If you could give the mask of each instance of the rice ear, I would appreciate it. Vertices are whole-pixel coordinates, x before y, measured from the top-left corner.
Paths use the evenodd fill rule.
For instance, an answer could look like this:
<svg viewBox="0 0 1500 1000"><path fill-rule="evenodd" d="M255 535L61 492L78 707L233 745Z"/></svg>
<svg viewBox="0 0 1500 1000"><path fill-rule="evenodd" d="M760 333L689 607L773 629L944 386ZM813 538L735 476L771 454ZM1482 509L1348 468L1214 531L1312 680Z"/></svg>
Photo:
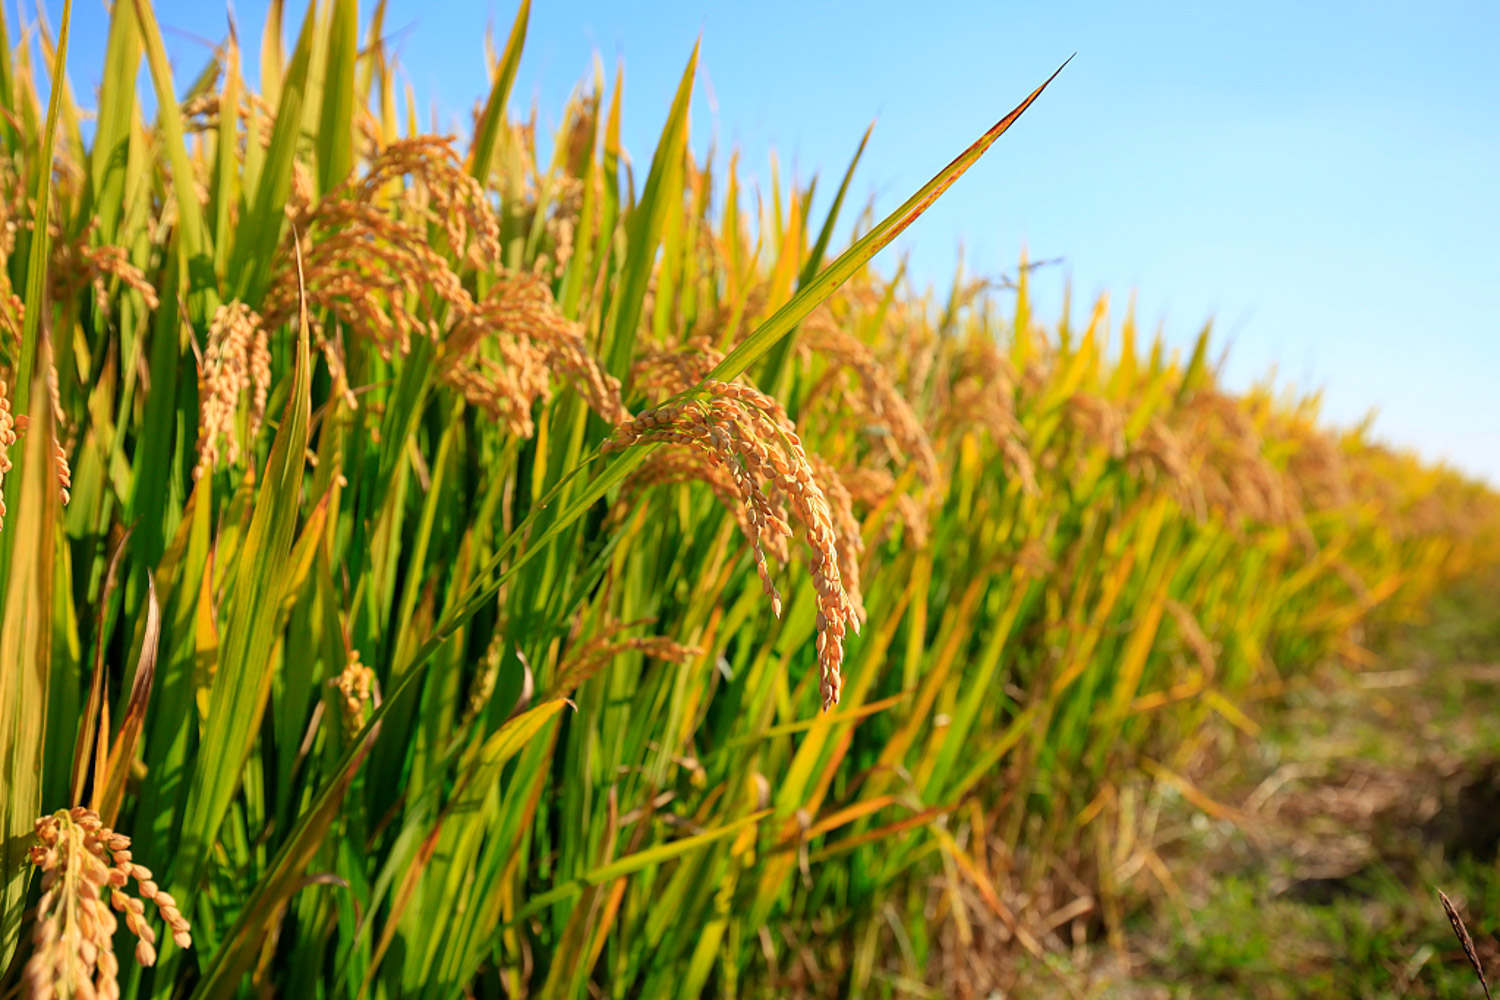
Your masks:
<svg viewBox="0 0 1500 1000"><path fill-rule="evenodd" d="M845 627L859 630L862 613L856 585L853 596L840 571L841 553L834 521L834 511L796 431L779 402L745 383L706 379L696 391L704 397L651 408L621 423L604 447L611 452L646 443L667 443L689 447L729 472L746 507L758 571L775 615L781 616L781 596L771 579L762 544L762 532L778 523L763 508L763 488L770 488L784 498L792 519L803 526L809 551L812 582L817 592L817 645L822 709L826 712L837 704L842 685Z"/></svg>

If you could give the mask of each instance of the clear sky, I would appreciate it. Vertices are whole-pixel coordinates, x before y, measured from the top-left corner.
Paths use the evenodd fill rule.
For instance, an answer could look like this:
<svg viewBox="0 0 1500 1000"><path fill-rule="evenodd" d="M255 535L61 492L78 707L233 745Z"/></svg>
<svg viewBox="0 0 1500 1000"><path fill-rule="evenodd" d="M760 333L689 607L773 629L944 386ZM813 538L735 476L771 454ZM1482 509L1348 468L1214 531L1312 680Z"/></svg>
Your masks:
<svg viewBox="0 0 1500 1000"><path fill-rule="evenodd" d="M1038 308L1054 316L1068 276L1078 305L1107 290L1119 316L1133 290L1140 322L1183 346L1212 318L1220 345L1230 344L1228 381L1242 387L1275 368L1284 384L1325 391L1325 415L1346 425L1377 409L1376 434L1500 484L1500 9L1494 0L1324 4L867 2L646 3L538 1L512 102L519 114L536 105L543 128L555 127L568 92L589 74L594 53L625 64L624 141L642 176L692 44L702 34L693 145L740 149L743 166L765 183L773 147L786 175L822 174L825 204L867 124L877 124L852 193L884 215L1076 51L1077 57L1027 115L876 263L889 273L904 253L918 282L947 287L961 246L971 272L1011 272L1023 246L1033 259L1063 257L1065 264L1037 275ZM487 85L482 35L489 25L502 45L515 12L511 3L390 0L386 23L418 98L456 132ZM180 83L195 73L225 29L225 9L213 0L157 0ZM98 83L107 18L97 0L76 4L70 78L86 105ZM247 68L254 68L265 3L235 5ZM285 21L291 34L305 5L291 0ZM62 4L46 0L54 26Z"/></svg>

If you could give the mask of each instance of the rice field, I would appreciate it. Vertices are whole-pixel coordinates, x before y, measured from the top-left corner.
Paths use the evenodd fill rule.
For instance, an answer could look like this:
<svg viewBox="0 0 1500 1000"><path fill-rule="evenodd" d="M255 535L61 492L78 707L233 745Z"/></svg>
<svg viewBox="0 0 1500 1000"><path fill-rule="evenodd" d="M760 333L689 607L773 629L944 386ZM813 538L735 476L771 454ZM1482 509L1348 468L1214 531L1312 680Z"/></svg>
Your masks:
<svg viewBox="0 0 1500 1000"><path fill-rule="evenodd" d="M1242 393L1221 386L1207 330L1183 358L1103 298L1037 321L1022 260L1010 288L958 274L946 295L921 294L873 258L1022 115L1047 114L1041 86L901 205L856 210L858 149L826 218L809 217L812 188L749 190L734 158L698 162L687 140L695 50L650 163L631 164L620 146L622 80L595 75L577 90L544 162L535 123L506 116L529 14L523 2L465 137L425 134L382 40L383 4L363 23L354 0L315 2L297 27L272 3L254 93L232 38L195 79L173 79L149 0L113 3L97 109L59 85L70 23L36 25L45 59L0 21L0 287L0 997L654 997L923 994L939 927L964 938L971 911L1004 924L1008 947L1044 960L1067 940L1120 935L1124 898L1170 881L1149 833L1161 794L1220 809L1186 778L1187 762L1213 733L1258 731L1248 701L1330 656L1361 664L1363 623L1416 616L1444 582L1500 562L1500 498L1476 482L1319 421L1318 401L1269 383ZM845 217L859 218L849 248L830 245Z"/></svg>

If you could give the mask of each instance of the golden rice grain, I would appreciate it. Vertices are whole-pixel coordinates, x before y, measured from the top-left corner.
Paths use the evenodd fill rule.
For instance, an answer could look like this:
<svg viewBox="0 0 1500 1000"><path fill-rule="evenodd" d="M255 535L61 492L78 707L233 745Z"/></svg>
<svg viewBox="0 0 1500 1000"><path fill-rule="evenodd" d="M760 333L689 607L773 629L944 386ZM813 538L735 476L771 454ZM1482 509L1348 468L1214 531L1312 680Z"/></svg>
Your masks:
<svg viewBox="0 0 1500 1000"><path fill-rule="evenodd" d="M8 387L5 381L0 380L0 527L3 527L6 510L3 494L4 476L13 468L9 453L11 447L16 443L17 437L14 427L15 422L12 413Z"/></svg>
<svg viewBox="0 0 1500 1000"><path fill-rule="evenodd" d="M124 915L126 926L137 939L135 955L141 966L156 963L155 934L145 919L145 903L123 891L134 878L141 897L154 903L178 948L192 947L191 929L173 897L155 884L150 870L132 860L129 838L104 826L96 813L81 806L37 819L35 827L36 844L30 848L27 860L41 871L42 896L33 914L32 953L21 976L22 997L32 1000L79 996L119 997L118 962L114 953L115 917L110 908Z"/></svg>
<svg viewBox="0 0 1500 1000"><path fill-rule="evenodd" d="M833 512L795 429L778 403L752 386L707 379L700 385L707 398L658 406L621 423L605 447L612 451L643 443L685 444L726 467L736 478L744 476L749 489L773 488L784 497L793 519L802 525L810 553L810 569L818 595L817 636L821 699L825 711L837 703L842 684L843 641L846 627L859 628L860 616L840 573L838 541ZM771 583L757 535L755 551L764 586L779 614L779 595Z"/></svg>
<svg viewBox="0 0 1500 1000"><path fill-rule="evenodd" d="M199 457L193 473L195 479L212 470L221 458L220 441L227 443L223 457L230 463L236 462L241 452L241 440L235 425L242 396L249 390L250 394L246 441L252 441L263 421L271 378L268 338L265 328L256 313L242 302L221 304L210 323L208 341L199 376L200 410L197 450Z"/></svg>
<svg viewBox="0 0 1500 1000"><path fill-rule="evenodd" d="M826 307L814 311L803 324L804 335L798 343L805 355L821 357L829 365L822 377L808 392L809 402L828 392L833 382L845 370L854 374L858 390L840 393L833 405L855 414L862 423L881 432L872 436L886 452L886 457L898 466L913 464L924 494L933 495L940 486L940 468L930 438L905 395L896 387L892 374L871 349L834 318L830 310Z"/></svg>
<svg viewBox="0 0 1500 1000"><path fill-rule="evenodd" d="M344 731L347 737L352 738L364 727L367 706L371 703L375 680L373 670L361 663L359 651L355 649L350 651L348 662L338 675L328 681L329 686L337 690L340 697L340 708Z"/></svg>
<svg viewBox="0 0 1500 1000"><path fill-rule="evenodd" d="M666 662L683 663L702 655L702 650L664 636L622 636L623 630L650 622L616 623L601 625L596 635L570 648L561 659L551 689L563 692L575 689L619 656L634 653Z"/></svg>
<svg viewBox="0 0 1500 1000"><path fill-rule="evenodd" d="M466 399L505 422L517 435L528 436L533 432L530 411L536 401L551 398L551 378L557 374L570 381L594 412L611 425L627 417L618 380L607 373L589 351L582 326L562 316L544 282L532 275L512 274L496 282L485 299L462 314L440 344L439 364L443 379L463 393Z"/></svg>

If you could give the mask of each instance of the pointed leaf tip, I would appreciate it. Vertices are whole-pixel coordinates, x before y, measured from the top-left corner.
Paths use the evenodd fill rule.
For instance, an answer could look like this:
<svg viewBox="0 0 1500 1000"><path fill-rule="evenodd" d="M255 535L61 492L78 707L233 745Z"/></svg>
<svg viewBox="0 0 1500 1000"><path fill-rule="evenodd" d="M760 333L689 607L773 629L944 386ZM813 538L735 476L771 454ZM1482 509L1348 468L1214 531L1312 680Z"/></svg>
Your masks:
<svg viewBox="0 0 1500 1000"><path fill-rule="evenodd" d="M1012 110L901 205L821 271L747 338L731 351L710 373L711 378L726 380L734 378L765 354L809 313L866 262L909 226L1019 118L1071 60L1071 56L1053 74Z"/></svg>
<svg viewBox="0 0 1500 1000"><path fill-rule="evenodd" d="M889 242L921 214L1004 133L1008 130L1073 59L1075 54L1068 57L1051 75L1019 104L1003 117L965 151L953 160L945 171L943 181L907 212L882 242L882 246Z"/></svg>

